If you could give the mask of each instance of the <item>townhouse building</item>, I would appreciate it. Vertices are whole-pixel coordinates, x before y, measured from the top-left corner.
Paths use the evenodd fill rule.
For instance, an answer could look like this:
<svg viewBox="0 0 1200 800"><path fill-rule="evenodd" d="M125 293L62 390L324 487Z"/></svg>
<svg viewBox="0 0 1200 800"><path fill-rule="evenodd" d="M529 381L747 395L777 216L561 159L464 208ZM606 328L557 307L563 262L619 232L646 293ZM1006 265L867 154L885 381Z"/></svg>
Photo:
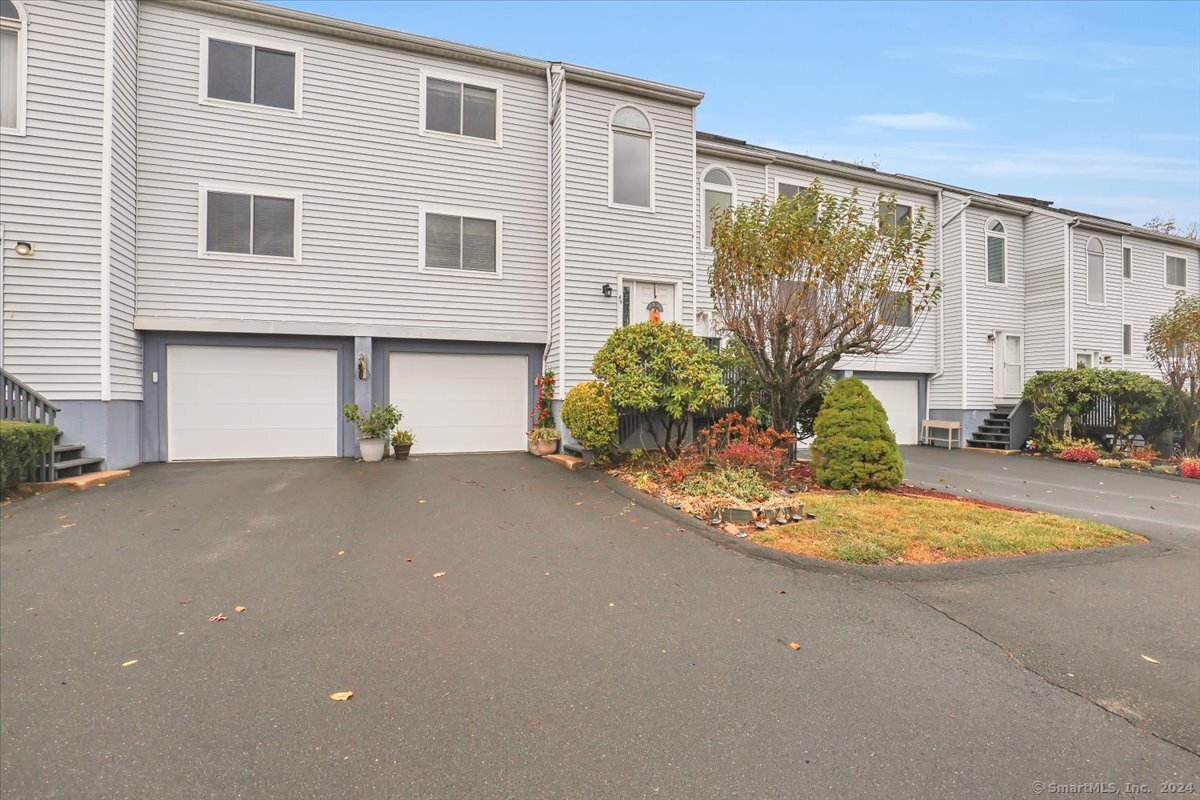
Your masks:
<svg viewBox="0 0 1200 800"><path fill-rule="evenodd" d="M927 260L940 274L944 292L937 308L908 321L920 329L905 353L839 365L864 378L884 403L900 442L915 442L921 418L956 419L971 433L995 407L1015 404L1025 380L1040 371L1084 363L1151 371L1142 343L1150 318L1168 309L1178 292L1200 292L1200 245L1027 197L992 194L761 147L695 130L701 92L578 66L512 55L242 0L0 0L0 358L6 374L54 403L63 435L112 467L163 460L354 455L354 431L340 416L343 403L394 402L418 437L414 453L521 450L533 401L532 378L547 368L560 374L558 398L589 375L592 356L613 329L659 313L705 337L721 336L708 285L710 211L757 197L794 193L818 178L831 192L896 195L887 224L900 224L922 211L934 227Z"/></svg>

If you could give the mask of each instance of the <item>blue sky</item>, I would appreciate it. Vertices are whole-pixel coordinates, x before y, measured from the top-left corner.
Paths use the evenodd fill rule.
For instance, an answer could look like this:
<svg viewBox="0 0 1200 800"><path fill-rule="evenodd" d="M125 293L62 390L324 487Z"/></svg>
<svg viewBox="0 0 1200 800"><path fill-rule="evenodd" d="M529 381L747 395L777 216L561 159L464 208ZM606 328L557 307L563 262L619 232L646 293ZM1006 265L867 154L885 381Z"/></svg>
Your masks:
<svg viewBox="0 0 1200 800"><path fill-rule="evenodd" d="M984 190L1042 197L1062 206L1141 223L1153 216L1175 215L1182 224L1200 221L1200 2L1070 3L818 3L791 4L523 2L448 3L341 0L276 0L281 5L544 59L566 61L703 90L707 94L698 111L699 129L811 155L878 165L880 169L917 175Z"/></svg>

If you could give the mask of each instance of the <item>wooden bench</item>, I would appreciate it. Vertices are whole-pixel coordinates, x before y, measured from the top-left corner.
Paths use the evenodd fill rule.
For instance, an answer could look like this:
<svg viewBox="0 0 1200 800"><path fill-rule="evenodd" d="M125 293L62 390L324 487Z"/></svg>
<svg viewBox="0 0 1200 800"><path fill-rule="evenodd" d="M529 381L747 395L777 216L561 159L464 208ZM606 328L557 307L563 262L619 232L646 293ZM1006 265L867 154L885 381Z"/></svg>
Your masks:
<svg viewBox="0 0 1200 800"><path fill-rule="evenodd" d="M940 444L940 439L935 442L932 433L936 431L944 432L947 448L951 450L956 438L960 449L962 449L961 426L958 422L942 420L927 419L922 421L922 442L927 445Z"/></svg>

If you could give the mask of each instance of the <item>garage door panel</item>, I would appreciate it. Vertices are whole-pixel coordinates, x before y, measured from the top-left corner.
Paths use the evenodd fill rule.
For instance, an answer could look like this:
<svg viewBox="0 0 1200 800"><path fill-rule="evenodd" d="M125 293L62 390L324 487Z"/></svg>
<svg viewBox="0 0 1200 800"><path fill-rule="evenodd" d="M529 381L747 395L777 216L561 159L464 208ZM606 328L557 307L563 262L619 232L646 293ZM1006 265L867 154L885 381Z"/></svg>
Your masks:
<svg viewBox="0 0 1200 800"><path fill-rule="evenodd" d="M906 379L874 379L862 378L863 382L881 403L888 417L888 422L896 437L898 445L912 445L918 443L918 418L919 414L918 391L918 381Z"/></svg>
<svg viewBox="0 0 1200 800"><path fill-rule="evenodd" d="M168 347L168 459L189 460L336 456L339 421L337 351L325 349L178 345Z"/></svg>
<svg viewBox="0 0 1200 800"><path fill-rule="evenodd" d="M524 449L528 414L528 357L519 355L436 354L425 353L392 353L389 358L389 401L403 413L402 426L413 431L415 438L412 453L498 452Z"/></svg>

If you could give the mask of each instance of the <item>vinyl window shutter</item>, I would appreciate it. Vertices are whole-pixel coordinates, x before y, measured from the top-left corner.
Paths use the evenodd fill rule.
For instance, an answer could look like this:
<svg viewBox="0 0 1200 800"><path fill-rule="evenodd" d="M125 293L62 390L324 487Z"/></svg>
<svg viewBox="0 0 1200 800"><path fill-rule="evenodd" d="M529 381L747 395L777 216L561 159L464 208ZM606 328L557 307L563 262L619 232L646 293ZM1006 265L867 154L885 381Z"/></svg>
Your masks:
<svg viewBox="0 0 1200 800"><path fill-rule="evenodd" d="M461 237L462 221L460 217L437 214L427 214L425 221L425 267L448 269L458 269L462 268L461 255Z"/></svg>
<svg viewBox="0 0 1200 800"><path fill-rule="evenodd" d="M251 253L251 196L216 192L209 192L207 196L207 215L206 248L207 252L244 253Z"/></svg>
<svg viewBox="0 0 1200 800"><path fill-rule="evenodd" d="M294 257L295 207L295 200L289 199L262 197L253 197L253 253L260 255Z"/></svg>
<svg viewBox="0 0 1200 800"><path fill-rule="evenodd" d="M213 98L248 103L252 102L252 76L254 51L250 46L210 39L208 55L208 97Z"/></svg>

